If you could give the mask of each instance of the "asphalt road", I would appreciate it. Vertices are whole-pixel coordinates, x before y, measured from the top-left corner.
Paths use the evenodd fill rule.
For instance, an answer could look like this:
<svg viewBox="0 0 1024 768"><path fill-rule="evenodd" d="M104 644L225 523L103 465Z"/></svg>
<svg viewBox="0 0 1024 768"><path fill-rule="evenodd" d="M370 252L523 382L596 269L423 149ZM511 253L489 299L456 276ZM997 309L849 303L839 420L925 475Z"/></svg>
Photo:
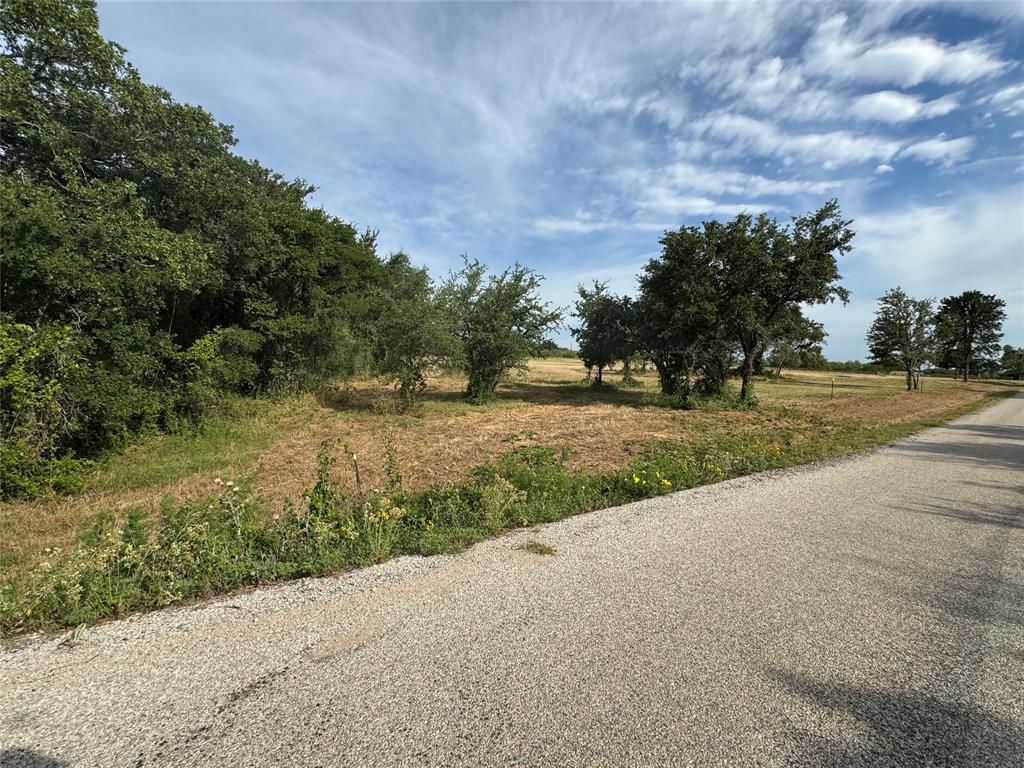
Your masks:
<svg viewBox="0 0 1024 768"><path fill-rule="evenodd" d="M44 639L0 651L0 765L12 766L397 766L908 765L969 766L1024 765L1024 399L1020 395L973 416L865 455L795 471L756 476L577 518L475 547L463 556L402 560L340 578L300 581L193 608L172 610L96 628L74 647ZM548 557L515 549L526 538L542 539L559 550Z"/></svg>

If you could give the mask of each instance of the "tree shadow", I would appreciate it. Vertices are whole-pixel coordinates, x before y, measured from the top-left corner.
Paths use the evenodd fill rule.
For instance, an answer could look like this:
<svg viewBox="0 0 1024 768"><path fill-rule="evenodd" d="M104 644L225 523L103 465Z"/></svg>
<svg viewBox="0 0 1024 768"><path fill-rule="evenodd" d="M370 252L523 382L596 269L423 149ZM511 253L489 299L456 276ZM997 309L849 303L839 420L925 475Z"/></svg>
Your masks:
<svg viewBox="0 0 1024 768"><path fill-rule="evenodd" d="M898 453L911 454L936 461L969 463L988 467L995 466L1018 470L1024 469L1024 427L1001 425L950 424L940 428L960 434L986 438L985 442L965 442L953 440L905 440L890 448Z"/></svg>
<svg viewBox="0 0 1024 768"><path fill-rule="evenodd" d="M497 400L511 400L540 405L578 405L607 404L631 407L640 407L652 405L650 392L640 389L595 389L585 384L546 384L522 382L513 382L499 386L496 395Z"/></svg>
<svg viewBox="0 0 1024 768"><path fill-rule="evenodd" d="M650 390L617 388L595 389L584 383L535 383L515 381L499 385L492 402L505 403L519 402L536 405L565 405L572 406L606 404L636 408L655 405ZM351 412L393 412L397 402L394 392L390 390L357 389L351 392L321 395L317 399L321 405L336 411ZM461 391L427 388L417 399L417 404L441 403L470 405Z"/></svg>
<svg viewBox="0 0 1024 768"><path fill-rule="evenodd" d="M1024 506L1020 503L983 503L973 502L965 509L963 502L958 500L936 498L931 500L902 505L898 508L905 511L950 519L974 525L986 525L1014 529L1024 529ZM1024 489L1012 488L1015 492L1024 493Z"/></svg>
<svg viewBox="0 0 1024 768"><path fill-rule="evenodd" d="M820 680L813 676L771 667L767 672L768 677L816 707L853 718L860 727L857 733L866 732L868 739L855 743L814 730L793 725L784 736L791 764L822 766L944 766L970 768L981 766L1019 766L1024 749L1024 728L1020 722L1005 718L969 702L948 700L924 692Z"/></svg>
<svg viewBox="0 0 1024 768"><path fill-rule="evenodd" d="M49 757L29 749L13 748L0 752L0 765L4 768L70 768L71 764L65 761Z"/></svg>

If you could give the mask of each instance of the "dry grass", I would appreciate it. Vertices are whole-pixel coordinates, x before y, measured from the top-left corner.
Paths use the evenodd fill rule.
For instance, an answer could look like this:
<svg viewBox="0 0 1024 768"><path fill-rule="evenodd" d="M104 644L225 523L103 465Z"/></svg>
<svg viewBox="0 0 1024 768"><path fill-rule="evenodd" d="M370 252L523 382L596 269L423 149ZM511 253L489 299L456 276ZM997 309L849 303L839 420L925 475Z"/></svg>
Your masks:
<svg viewBox="0 0 1024 768"><path fill-rule="evenodd" d="M371 383L360 384L345 402L320 401L311 396L260 402L213 425L203 437L165 437L146 441L100 469L80 496L0 505L0 570L19 571L38 561L45 547L66 545L84 520L104 509L158 508L162 498L189 499L213 493L215 477L250 477L259 492L277 506L287 498L295 500L313 483L318 446L327 439L343 441L356 453L364 483L381 483L385 436L392 434L405 484L415 490L453 477L520 444L544 444L570 448L570 464L593 472L621 467L653 440L695 440L708 435L784 431L803 441L820 440L854 427L874 430L936 418L963 408L1007 387L1003 384L926 379L922 393L905 393L901 376L837 374L832 399L832 374L799 371L755 386L762 407L756 410L676 411L653 404L656 380L652 372L640 375L644 388L594 392L581 384L586 372L577 360L551 359L532 361L529 372L502 386L497 401L485 407L470 407L459 398L463 381L445 377L432 381L423 402L412 415L389 412L390 395ZM337 466L339 483L353 485L352 468L343 460Z"/></svg>

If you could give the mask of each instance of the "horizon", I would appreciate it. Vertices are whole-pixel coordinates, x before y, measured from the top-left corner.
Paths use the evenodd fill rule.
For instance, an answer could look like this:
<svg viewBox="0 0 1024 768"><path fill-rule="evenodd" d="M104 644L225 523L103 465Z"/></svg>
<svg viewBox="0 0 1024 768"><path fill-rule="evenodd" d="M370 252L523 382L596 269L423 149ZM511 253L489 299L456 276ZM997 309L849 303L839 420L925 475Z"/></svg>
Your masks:
<svg viewBox="0 0 1024 768"><path fill-rule="evenodd" d="M1024 346L1024 11L1016 4L641 5L589 4L243 4L126 4L102 2L99 11L103 35L122 45L144 78L234 127L237 153L318 187L310 202L358 226L378 229L381 253L403 250L438 279L457 266L463 252L499 270L517 260L547 277L541 292L553 303L571 309L576 284L605 279L614 292L635 294L635 276L658 251L662 231L763 210L783 221L837 197L856 234L853 252L839 262L852 302L812 308L807 314L826 325L825 355L834 360L866 359L865 335L879 295L898 284L913 296L939 298L971 289L997 294L1008 303L1002 343ZM569 346L568 322L555 341Z"/></svg>

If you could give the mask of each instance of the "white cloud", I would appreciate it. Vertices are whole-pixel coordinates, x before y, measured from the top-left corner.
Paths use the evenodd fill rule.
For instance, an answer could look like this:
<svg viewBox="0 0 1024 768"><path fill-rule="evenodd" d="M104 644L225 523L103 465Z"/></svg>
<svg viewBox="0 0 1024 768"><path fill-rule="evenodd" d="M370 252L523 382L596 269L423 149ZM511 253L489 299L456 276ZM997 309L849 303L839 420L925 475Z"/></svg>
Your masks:
<svg viewBox="0 0 1024 768"><path fill-rule="evenodd" d="M892 165L884 163L876 166L876 173L881 174L893 172L894 169Z"/></svg>
<svg viewBox="0 0 1024 768"><path fill-rule="evenodd" d="M699 135L706 134L730 143L732 153L752 152L761 155L778 156L787 162L806 161L828 162L834 167L873 160L888 160L900 150L900 142L891 139L870 135L860 135L845 131L793 134L781 131L773 125L741 114L721 113L707 117L693 125Z"/></svg>
<svg viewBox="0 0 1024 768"><path fill-rule="evenodd" d="M892 83L906 88L926 82L945 84L968 83L1004 70L1008 64L998 58L991 47L978 41L970 41L952 46L922 36L877 36L868 38L847 27L847 16L838 14L820 24L804 49L804 58L808 70L839 81L846 80L876 83Z"/></svg>
<svg viewBox="0 0 1024 768"><path fill-rule="evenodd" d="M762 202L729 203L716 201L703 196L681 195L663 187L654 187L647 191L640 203L641 210L645 212L652 211L662 214L677 216L697 216L702 215L725 216L734 216L742 212L756 213L768 210L775 210L778 206Z"/></svg>
<svg viewBox="0 0 1024 768"><path fill-rule="evenodd" d="M618 174L621 180L628 189L641 189L653 186L663 186L679 191L717 195L743 195L753 197L769 195L791 196L801 194L823 194L842 185L842 180L817 180L794 178L772 178L723 167L680 161L661 168L641 171L629 171Z"/></svg>
<svg viewBox="0 0 1024 768"><path fill-rule="evenodd" d="M607 231L629 225L624 222L616 221L594 220L588 216L579 214L572 218L542 217L533 220L534 231L541 235L550 236L564 234L587 234L600 231Z"/></svg>
<svg viewBox="0 0 1024 768"><path fill-rule="evenodd" d="M634 116L645 113L651 116L655 121L663 124L672 129L676 129L681 125L687 114L686 110L680 98L672 97L657 93L647 93L636 98L632 107Z"/></svg>
<svg viewBox="0 0 1024 768"><path fill-rule="evenodd" d="M890 90L867 94L857 97L852 101L850 110L853 117L858 119L891 123L900 123L918 119L944 116L955 110L960 105L955 95L947 95L927 102L918 96Z"/></svg>
<svg viewBox="0 0 1024 768"><path fill-rule="evenodd" d="M965 159L971 152L975 144L975 139L971 137L966 137L947 139L945 134L941 132L938 136L911 144L900 152L900 156L911 157L929 164L940 164L944 167L948 167Z"/></svg>
<svg viewBox="0 0 1024 768"><path fill-rule="evenodd" d="M1012 117L1024 113L1024 83L1006 87L985 98L981 99L979 103L992 104L995 108Z"/></svg>

